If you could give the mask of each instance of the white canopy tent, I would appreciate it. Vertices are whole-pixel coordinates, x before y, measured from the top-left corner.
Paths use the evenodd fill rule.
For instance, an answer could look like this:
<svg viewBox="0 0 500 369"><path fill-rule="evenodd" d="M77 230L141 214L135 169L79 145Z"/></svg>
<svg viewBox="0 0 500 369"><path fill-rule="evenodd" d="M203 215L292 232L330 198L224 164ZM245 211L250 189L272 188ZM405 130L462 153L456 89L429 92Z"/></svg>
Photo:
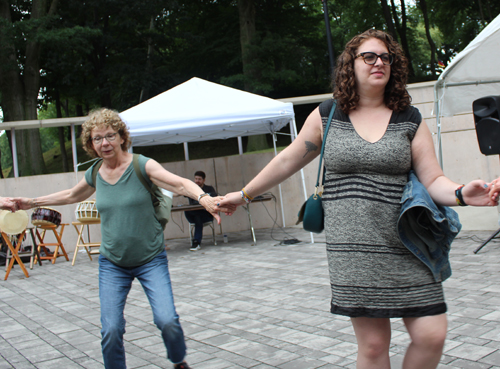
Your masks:
<svg viewBox="0 0 500 369"><path fill-rule="evenodd" d="M120 116L129 127L133 146L146 146L184 143L186 160L188 160L187 142L192 142L219 139L225 139L237 137L240 147L240 154L242 154L241 137L260 134L272 134L274 139L279 130L290 123L292 141L297 132L292 103L286 103L275 100L196 78L193 78L179 85L121 113ZM302 170L301 172L305 198L307 198L304 175ZM280 185L281 210L284 215L282 194ZM274 149L276 155L276 145L274 140ZM283 225L285 220L283 214Z"/></svg>
<svg viewBox="0 0 500 369"><path fill-rule="evenodd" d="M440 164L442 165L441 126L440 118L454 115L471 111L473 101L484 96L500 94L500 14L461 52L457 55L445 69L438 79L434 88L438 138L438 148Z"/></svg>
<svg viewBox="0 0 500 369"><path fill-rule="evenodd" d="M289 123L294 121L293 104L282 102L221 85L197 78L193 78L179 85L121 113L121 117L129 126L134 146L146 146L223 139L269 133L274 134Z"/></svg>

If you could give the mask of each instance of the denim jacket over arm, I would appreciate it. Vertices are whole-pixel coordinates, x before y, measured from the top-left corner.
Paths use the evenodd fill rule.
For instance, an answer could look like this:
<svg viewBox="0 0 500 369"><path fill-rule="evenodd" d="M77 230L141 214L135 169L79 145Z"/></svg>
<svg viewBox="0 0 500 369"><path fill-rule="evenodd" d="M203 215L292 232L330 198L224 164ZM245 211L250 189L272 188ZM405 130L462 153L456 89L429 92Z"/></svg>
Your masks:
<svg viewBox="0 0 500 369"><path fill-rule="evenodd" d="M437 282L446 280L451 274L451 268L449 260L449 254L451 243L460 231L462 226L457 213L449 207L436 205L427 191L424 185L420 183L413 169L409 174L409 180L405 187L401 201L402 206L397 226L399 236L404 245L426 265L432 272Z"/></svg>

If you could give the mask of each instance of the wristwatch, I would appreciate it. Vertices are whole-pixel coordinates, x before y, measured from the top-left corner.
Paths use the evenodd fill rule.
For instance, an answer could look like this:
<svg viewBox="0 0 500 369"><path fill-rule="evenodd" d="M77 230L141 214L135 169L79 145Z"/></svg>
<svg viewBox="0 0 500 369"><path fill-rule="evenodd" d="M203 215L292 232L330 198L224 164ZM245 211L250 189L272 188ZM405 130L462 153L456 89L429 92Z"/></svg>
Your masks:
<svg viewBox="0 0 500 369"><path fill-rule="evenodd" d="M211 195L207 193L203 193L199 195L198 198L198 203L202 197L206 196L210 196Z"/></svg>

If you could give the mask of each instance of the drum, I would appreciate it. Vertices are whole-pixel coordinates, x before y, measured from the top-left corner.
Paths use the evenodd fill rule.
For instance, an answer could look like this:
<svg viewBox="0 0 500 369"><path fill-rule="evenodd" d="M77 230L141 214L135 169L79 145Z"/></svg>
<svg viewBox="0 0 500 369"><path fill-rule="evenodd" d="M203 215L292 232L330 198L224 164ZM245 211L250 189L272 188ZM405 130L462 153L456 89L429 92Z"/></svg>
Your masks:
<svg viewBox="0 0 500 369"><path fill-rule="evenodd" d="M23 210L19 210L13 213L7 210L2 210L0 213L0 230L8 235L16 235L21 233L25 229L28 224L29 219L27 213Z"/></svg>
<svg viewBox="0 0 500 369"><path fill-rule="evenodd" d="M31 221L34 226L59 226L61 222L61 213L51 208L45 207L41 207L34 209L32 214Z"/></svg>
<svg viewBox="0 0 500 369"><path fill-rule="evenodd" d="M75 213L76 219L82 223L100 223L100 215L97 209L95 200L88 200L90 201L85 201L78 203Z"/></svg>

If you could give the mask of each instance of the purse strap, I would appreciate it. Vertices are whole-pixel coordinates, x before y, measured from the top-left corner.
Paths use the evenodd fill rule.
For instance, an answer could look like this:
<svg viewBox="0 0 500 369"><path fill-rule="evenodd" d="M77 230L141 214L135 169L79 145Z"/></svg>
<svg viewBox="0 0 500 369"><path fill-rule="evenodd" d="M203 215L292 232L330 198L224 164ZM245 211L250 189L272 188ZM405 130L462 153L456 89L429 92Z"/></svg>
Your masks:
<svg viewBox="0 0 500 369"><path fill-rule="evenodd" d="M319 186L320 173L321 173L323 157L325 147L325 143L326 139L329 129L332 118L337 104L335 100L334 99L330 112L329 116L324 133L322 143L321 152L320 156L318 172L315 192L316 192ZM324 181L325 174L323 170L323 179L322 184Z"/></svg>

